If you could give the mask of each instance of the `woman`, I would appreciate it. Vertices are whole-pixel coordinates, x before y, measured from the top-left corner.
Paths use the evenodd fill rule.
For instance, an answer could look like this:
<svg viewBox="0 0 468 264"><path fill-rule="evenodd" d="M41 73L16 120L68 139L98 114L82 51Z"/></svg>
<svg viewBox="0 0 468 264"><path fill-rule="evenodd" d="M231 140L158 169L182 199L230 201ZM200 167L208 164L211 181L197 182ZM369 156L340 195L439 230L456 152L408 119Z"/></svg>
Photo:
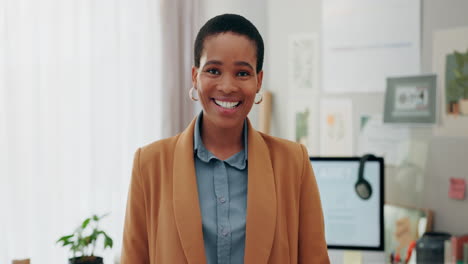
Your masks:
<svg viewBox="0 0 468 264"><path fill-rule="evenodd" d="M257 98L262 84L263 40L254 25L241 16L226 14L210 19L200 30L197 36L194 49L195 59L192 74L193 87L190 91L191 100L201 101L203 110L184 132L174 137L155 142L138 150L135 157L124 230L122 264L157 263L171 264L184 263L255 263L329 263L324 235L323 215L317 187L306 149L302 145L263 134L254 130L247 118L254 102L259 103L262 98Z"/></svg>

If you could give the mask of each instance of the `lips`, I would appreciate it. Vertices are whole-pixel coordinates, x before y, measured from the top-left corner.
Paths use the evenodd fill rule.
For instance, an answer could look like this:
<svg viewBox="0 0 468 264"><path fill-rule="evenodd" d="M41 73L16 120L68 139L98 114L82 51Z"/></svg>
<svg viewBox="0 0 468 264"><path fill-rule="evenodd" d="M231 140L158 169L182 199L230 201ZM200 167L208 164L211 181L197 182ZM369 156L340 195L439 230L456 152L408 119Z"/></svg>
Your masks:
<svg viewBox="0 0 468 264"><path fill-rule="evenodd" d="M241 101L225 101L213 99L213 100L215 103L217 105L226 109L233 109L237 107L241 104Z"/></svg>

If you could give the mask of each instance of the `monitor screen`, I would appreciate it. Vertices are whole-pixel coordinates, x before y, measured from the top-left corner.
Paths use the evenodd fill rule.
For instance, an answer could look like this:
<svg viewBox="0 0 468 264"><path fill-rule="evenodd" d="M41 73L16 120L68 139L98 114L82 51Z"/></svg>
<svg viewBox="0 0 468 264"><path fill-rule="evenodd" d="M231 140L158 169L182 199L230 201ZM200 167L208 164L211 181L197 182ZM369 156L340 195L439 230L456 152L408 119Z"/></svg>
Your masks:
<svg viewBox="0 0 468 264"><path fill-rule="evenodd" d="M372 195L366 199L361 198L356 192L355 185L358 179L358 173L360 161L359 157L337 158L314 157L310 158L320 193L324 216L325 224L325 232L328 248L341 249L383 250L383 205L384 201L383 186L383 177L384 167L382 158L370 158L365 164L363 173L364 179L368 181L372 189Z"/></svg>

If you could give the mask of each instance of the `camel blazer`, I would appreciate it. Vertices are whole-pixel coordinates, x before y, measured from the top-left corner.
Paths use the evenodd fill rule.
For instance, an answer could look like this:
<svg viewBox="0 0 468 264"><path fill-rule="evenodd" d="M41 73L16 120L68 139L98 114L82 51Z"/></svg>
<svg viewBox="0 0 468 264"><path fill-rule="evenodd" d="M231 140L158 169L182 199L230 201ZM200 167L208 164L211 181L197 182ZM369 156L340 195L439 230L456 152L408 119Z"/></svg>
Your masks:
<svg viewBox="0 0 468 264"><path fill-rule="evenodd" d="M248 121L248 183L245 250L244 263L248 264L329 263L327 248L324 235L324 222L318 189L306 149L300 144L277 138L255 131ZM153 264L206 263L202 226L195 171L193 142L195 121L194 119L187 129L177 136L155 142L137 150L135 156L125 219L121 264Z"/></svg>

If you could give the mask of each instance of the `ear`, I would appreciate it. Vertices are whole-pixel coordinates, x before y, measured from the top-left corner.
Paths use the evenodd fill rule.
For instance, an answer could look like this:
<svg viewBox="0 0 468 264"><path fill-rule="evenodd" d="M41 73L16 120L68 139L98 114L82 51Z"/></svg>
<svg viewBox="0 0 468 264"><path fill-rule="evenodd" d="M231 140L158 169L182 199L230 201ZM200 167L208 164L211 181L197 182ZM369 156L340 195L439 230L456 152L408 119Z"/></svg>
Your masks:
<svg viewBox="0 0 468 264"><path fill-rule="evenodd" d="M192 66L192 84L195 89L197 89L197 82L198 72L198 68L194 66Z"/></svg>
<svg viewBox="0 0 468 264"><path fill-rule="evenodd" d="M257 74L257 94L261 89L263 79L263 70L261 71Z"/></svg>

